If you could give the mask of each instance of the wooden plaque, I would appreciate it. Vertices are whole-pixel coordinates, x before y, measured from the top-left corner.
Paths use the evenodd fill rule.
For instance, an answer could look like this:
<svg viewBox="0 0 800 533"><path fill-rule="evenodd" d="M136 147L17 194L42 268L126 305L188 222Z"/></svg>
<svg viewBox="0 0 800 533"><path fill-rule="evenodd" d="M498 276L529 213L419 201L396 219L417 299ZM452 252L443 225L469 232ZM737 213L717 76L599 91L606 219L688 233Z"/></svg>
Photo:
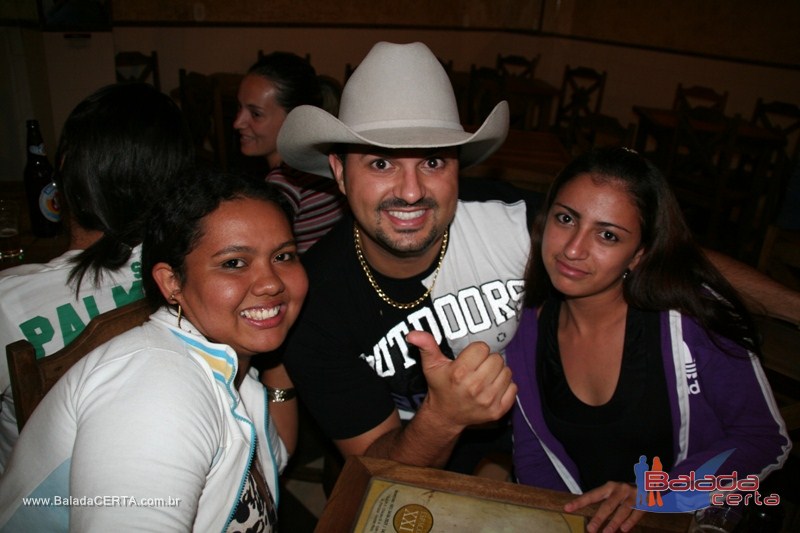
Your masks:
<svg viewBox="0 0 800 533"><path fill-rule="evenodd" d="M352 457L347 460L317 526L316 532L392 533L403 532L425 533L439 531L540 531L548 533L584 533L587 518L594 514L595 508L586 508L573 514L563 512L563 505L576 497L571 494L449 472L437 469L413 467L386 460L362 457ZM645 532L686 532L690 519L690 514L646 514L635 530Z"/></svg>

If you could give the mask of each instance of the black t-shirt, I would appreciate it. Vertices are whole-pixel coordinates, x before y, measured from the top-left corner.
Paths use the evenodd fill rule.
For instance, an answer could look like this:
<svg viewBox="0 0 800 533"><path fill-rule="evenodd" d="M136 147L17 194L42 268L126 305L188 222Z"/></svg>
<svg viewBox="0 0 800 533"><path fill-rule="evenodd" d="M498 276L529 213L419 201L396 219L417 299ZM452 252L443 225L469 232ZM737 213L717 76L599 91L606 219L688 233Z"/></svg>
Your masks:
<svg viewBox="0 0 800 533"><path fill-rule="evenodd" d="M623 357L617 387L611 399L605 405L593 406L585 404L572 393L563 371L557 337L559 302L551 299L544 306L539 316L538 365L538 379L545 423L552 433L563 445L568 454L577 465L580 475L581 488L586 491L610 481L634 483L635 479L633 466L642 454L660 457L665 472L672 468L673 454L672 423L660 344L659 313L640 311L629 306L626 321Z"/></svg>
<svg viewBox="0 0 800 533"><path fill-rule="evenodd" d="M487 342L494 351L501 351L516 331L525 267L529 250L528 215L525 203L487 200L459 202L443 265L430 296L415 309L399 310L383 302L369 283L357 259L354 249L352 218L346 217L303 256L309 278L309 292L303 310L284 347L283 360L301 397L326 434L333 439L352 438L382 423L396 407L404 421L411 418L427 393L427 385L420 367L418 350L404 341L409 330L426 330L434 335L445 355L456 356L469 343L478 340ZM436 265L435 260L426 273L405 280L389 279L372 268L372 272L382 290L396 301L410 302L424 294Z"/></svg>

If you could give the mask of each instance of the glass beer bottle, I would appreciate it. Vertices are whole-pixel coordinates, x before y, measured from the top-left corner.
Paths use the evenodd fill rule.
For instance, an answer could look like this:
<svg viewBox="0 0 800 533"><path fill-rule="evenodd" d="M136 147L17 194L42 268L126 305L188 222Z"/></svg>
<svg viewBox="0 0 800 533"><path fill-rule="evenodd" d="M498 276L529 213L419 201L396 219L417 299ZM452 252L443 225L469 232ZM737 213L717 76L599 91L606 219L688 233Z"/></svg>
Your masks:
<svg viewBox="0 0 800 533"><path fill-rule="evenodd" d="M53 168L47 158L44 144L37 120L28 120L26 124L27 128L27 161L24 172L24 181L29 210L31 229L34 235L38 237L51 237L56 235L60 229L61 215L56 185L53 178Z"/></svg>

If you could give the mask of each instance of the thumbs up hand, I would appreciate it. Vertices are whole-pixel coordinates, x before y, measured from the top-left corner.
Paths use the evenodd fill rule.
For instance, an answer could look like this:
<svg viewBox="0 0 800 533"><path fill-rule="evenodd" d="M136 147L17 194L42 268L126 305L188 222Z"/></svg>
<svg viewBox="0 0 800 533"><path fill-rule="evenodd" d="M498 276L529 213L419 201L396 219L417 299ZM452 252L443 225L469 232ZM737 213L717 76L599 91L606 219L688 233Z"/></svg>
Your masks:
<svg viewBox="0 0 800 533"><path fill-rule="evenodd" d="M429 333L421 331L412 331L406 337L407 341L420 349L422 369L428 384L428 392L425 401L429 408L436 412L444 423L450 424L459 430L471 425L475 425L498 420L512 407L518 389L512 380L511 372L500 355L496 353L490 353L488 346L482 342L475 342L466 347L454 361L443 355L433 336Z"/></svg>

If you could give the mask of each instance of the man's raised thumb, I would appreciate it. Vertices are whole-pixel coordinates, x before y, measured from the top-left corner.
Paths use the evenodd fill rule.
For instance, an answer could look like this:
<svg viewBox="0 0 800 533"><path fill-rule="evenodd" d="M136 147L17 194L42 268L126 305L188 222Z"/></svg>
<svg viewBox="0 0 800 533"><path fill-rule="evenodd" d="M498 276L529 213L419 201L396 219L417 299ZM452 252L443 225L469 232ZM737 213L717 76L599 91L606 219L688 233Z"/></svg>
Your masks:
<svg viewBox="0 0 800 533"><path fill-rule="evenodd" d="M421 356L421 362L424 367L430 367L451 362L441 351L432 334L424 331L415 331L408 332L406 338L407 342L415 346L419 349Z"/></svg>

